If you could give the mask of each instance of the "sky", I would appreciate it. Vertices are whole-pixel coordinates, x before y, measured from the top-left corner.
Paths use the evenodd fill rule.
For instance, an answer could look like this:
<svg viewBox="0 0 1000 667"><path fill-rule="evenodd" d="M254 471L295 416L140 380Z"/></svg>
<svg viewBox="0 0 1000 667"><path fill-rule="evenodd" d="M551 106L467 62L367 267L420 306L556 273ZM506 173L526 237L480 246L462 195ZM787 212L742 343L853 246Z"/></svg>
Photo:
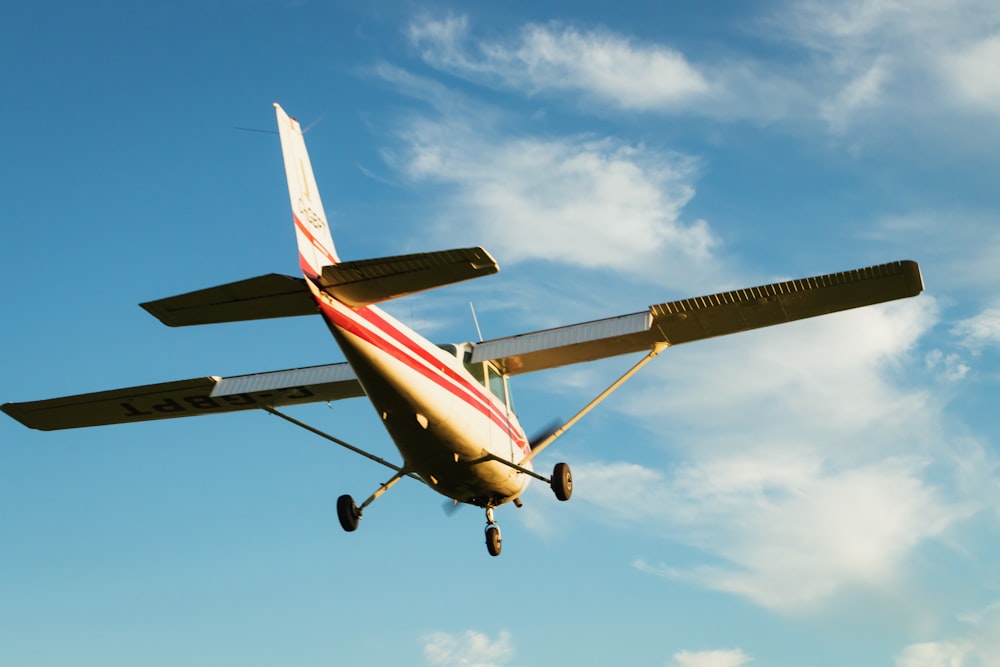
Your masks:
<svg viewBox="0 0 1000 667"><path fill-rule="evenodd" d="M369 507L357 533L344 534L336 520L336 496L366 497L386 479L382 468L263 412L45 433L0 419L0 664L25 667L422 665L430 667L630 664L660 667L987 667L1000 664L1000 433L995 416L1000 385L1000 5L991 1L533 2L248 0L78 3L41 0L1 8L0 279L4 283L0 401L23 401L169 380L274 370L343 360L321 321L311 317L170 330L144 312L137 303L271 272L295 274L297 258L272 102L301 120L340 257L356 259L472 245L486 246L501 266L500 274L391 303L387 310L438 343L476 339L469 301L487 338L638 311L654 303L903 259L920 262L927 290L915 299L669 349L537 459L542 470L566 460L574 471L574 497L560 504L541 483L528 487L523 506L497 509L505 547L499 559L485 553L482 510L441 511L443 498L405 480ZM515 407L528 433L574 413L636 360L619 358L511 379ZM291 414L388 459L398 455L370 406L357 399L290 409Z"/></svg>

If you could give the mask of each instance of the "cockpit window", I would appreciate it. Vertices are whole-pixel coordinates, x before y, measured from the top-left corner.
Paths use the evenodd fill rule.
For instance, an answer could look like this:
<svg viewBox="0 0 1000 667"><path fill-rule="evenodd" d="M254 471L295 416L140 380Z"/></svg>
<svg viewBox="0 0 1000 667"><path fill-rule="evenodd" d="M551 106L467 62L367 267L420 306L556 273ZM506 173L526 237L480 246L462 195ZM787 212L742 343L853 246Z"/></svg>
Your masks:
<svg viewBox="0 0 1000 667"><path fill-rule="evenodd" d="M507 404L507 400L506 385L503 377L497 369L489 362L481 363L471 363L471 352L466 352L463 359L464 365L468 372L483 386L489 389L502 403Z"/></svg>
<svg viewBox="0 0 1000 667"><path fill-rule="evenodd" d="M491 364L486 364L489 382L488 387L493 394L503 403L507 404L505 385L503 377Z"/></svg>

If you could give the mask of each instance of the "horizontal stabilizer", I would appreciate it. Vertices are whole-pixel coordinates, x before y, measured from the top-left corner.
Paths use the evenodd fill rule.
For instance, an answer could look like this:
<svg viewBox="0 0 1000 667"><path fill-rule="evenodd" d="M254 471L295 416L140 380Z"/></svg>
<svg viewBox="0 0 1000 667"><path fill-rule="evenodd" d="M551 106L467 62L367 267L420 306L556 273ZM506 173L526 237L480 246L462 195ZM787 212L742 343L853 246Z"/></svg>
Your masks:
<svg viewBox="0 0 1000 667"><path fill-rule="evenodd" d="M317 314L317 306L303 279L279 274L269 274L140 304L146 310L165 324L171 327L297 316Z"/></svg>
<svg viewBox="0 0 1000 667"><path fill-rule="evenodd" d="M508 374L524 373L652 349L657 344L675 345L808 318L918 295L924 289L918 263L906 260L843 272L744 289L654 305L646 311L483 342L474 346L471 362L494 361Z"/></svg>
<svg viewBox="0 0 1000 667"><path fill-rule="evenodd" d="M26 426L41 430L54 430L185 417L334 400L363 396L364 392L348 363L327 365L231 377L206 377L29 402L3 404L0 409Z"/></svg>
<svg viewBox="0 0 1000 667"><path fill-rule="evenodd" d="M359 307L498 272L499 266L484 248L476 247L344 262L323 267L320 283L323 290L340 301L352 307Z"/></svg>

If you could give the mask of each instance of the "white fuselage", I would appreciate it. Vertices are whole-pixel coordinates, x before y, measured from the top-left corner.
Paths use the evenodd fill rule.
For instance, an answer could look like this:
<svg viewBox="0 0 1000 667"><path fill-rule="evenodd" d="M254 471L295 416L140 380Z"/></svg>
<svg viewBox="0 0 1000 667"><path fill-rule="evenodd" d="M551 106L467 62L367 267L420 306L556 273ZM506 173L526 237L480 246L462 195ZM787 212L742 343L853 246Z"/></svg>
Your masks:
<svg viewBox="0 0 1000 667"><path fill-rule="evenodd" d="M489 367L469 368L464 362L464 347L458 346L454 354L431 343L376 307L351 308L312 286L313 293L329 326L403 458L405 471L416 473L436 491L455 500L481 506L496 506L519 497L531 477L496 459L518 463L530 452L526 437L508 403L504 378L495 373L491 379ZM481 369L481 380L472 375ZM491 380L497 395L488 388Z"/></svg>

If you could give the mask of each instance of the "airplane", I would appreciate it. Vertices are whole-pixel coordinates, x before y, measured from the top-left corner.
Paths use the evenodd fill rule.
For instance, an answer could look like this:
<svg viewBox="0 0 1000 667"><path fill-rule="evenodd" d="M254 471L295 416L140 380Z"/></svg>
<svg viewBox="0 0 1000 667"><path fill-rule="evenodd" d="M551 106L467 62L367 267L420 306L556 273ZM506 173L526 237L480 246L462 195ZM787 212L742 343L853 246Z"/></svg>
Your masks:
<svg viewBox="0 0 1000 667"><path fill-rule="evenodd" d="M525 488L532 479L548 484L560 502L570 499L574 486L569 464L558 462L549 476L536 471L532 463L538 455L662 351L672 346L918 295L925 288L918 263L907 260L653 305L639 312L479 342L435 345L383 311L377 303L498 272L495 259L481 246L362 260L339 260L299 123L274 103L302 275L269 274L140 304L144 309L170 327L320 314L345 358L346 362L228 377L212 376L28 402L3 404L1 410L32 429L53 430L204 415L255 409L264 410L392 470L393 475L358 506L351 495L340 495L335 506L342 529L355 532L365 509L403 478L415 479L453 502L485 508L487 550L492 557L501 553L502 538L493 510L509 502L520 508ZM629 369L566 422L529 440L512 409L508 379L515 376L613 356L644 353ZM325 402L367 396L403 459L398 465L293 418L278 408L312 402Z"/></svg>

